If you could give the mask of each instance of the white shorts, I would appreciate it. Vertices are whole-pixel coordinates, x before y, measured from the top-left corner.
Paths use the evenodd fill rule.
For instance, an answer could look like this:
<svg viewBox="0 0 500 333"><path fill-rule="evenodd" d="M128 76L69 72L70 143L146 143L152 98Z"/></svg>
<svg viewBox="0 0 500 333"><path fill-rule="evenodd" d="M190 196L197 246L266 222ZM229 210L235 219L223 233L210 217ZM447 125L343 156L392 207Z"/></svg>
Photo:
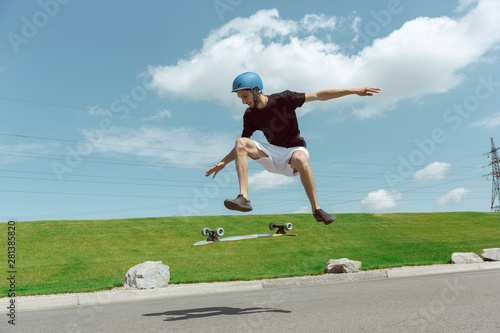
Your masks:
<svg viewBox="0 0 500 333"><path fill-rule="evenodd" d="M308 161L310 157L308 150L304 147L301 146L297 147L287 148L274 145L267 143L262 143L252 140L256 144L257 148L264 152L269 157L263 157L255 161L263 166L267 171L274 173L282 174L286 176L296 176L300 174L294 171L289 162L292 155L295 151L299 150L305 152Z"/></svg>

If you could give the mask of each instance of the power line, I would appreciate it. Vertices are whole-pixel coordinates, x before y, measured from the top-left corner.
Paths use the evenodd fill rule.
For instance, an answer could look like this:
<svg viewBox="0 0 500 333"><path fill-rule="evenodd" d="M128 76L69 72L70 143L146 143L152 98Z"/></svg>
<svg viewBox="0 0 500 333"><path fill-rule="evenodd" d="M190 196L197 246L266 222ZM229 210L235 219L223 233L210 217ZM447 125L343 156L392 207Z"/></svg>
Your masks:
<svg viewBox="0 0 500 333"><path fill-rule="evenodd" d="M192 196L184 197L159 196L153 195L146 196L142 195L105 194L101 193L84 193L64 192L32 191L0 190L0 192L17 193L42 194L61 195L99 196L104 197L124 197L147 198L169 198L192 199ZM126 208L123 210L118 209L114 210L99 211L78 213L70 213L56 214L59 216L75 216L86 215L94 213L110 213L128 211L137 211L149 209L159 209L171 207L177 207L183 204L183 202L164 205L133 208ZM353 194L367 192L362 188L358 188L354 191L345 191L342 193L338 193L339 190L331 191L337 193L334 195L321 198L323 201L339 197L345 199L337 202L334 204L339 205L355 202L360 202L361 197L350 199L345 198L345 193ZM435 185L426 186L415 189L403 190L402 193L416 191L427 188L436 187L445 184L435 184ZM264 198L267 196L271 196L277 191L267 191L264 193L254 195L255 198ZM305 201L301 195L301 198L283 200L286 202L299 204ZM431 201L434 199L409 199L405 200L398 200L403 202L426 201ZM463 178L463 179L451 181L444 183L449 184L474 178L474 177ZM211 211L204 210L204 215L215 213L219 213L219 209ZM268 201L268 204L264 203L261 208L270 207L276 204ZM192 202L184 202L185 205L192 205ZM32 218L38 218L40 217L34 216ZM211 198L214 200L217 198Z"/></svg>
<svg viewBox="0 0 500 333"><path fill-rule="evenodd" d="M49 106L62 108L82 111L89 111L90 107L84 107L65 105L54 103L43 102L24 99L17 98L13 98L0 96L0 99L13 101L33 104ZM168 122L175 122L191 124L207 126L211 126L227 128L236 129L241 129L241 126L237 127L237 126L224 125L204 122L197 122L188 120L184 120L168 118ZM145 115L130 113L126 113L126 116L145 119L146 119L151 117L155 115ZM113 113L109 112L111 115Z"/></svg>
<svg viewBox="0 0 500 333"><path fill-rule="evenodd" d="M78 143L90 143L97 146L101 145L104 146L109 146L127 148L141 149L150 150L157 150L171 152L186 152L200 154L220 155L220 153L212 153L205 151L201 151L183 150L171 148L162 148L146 146L140 146L117 144L113 144L101 142L95 142L89 139L83 140L60 139L44 137L30 136L18 134L13 134L0 132L0 135L35 139L55 141L63 142Z"/></svg>
<svg viewBox="0 0 500 333"><path fill-rule="evenodd" d="M116 194L92 193L87 193L65 192L43 191L35 191L13 190L0 190L0 192L13 193L17 193L40 194L60 195L83 196L89 196L96 197L94 196L111 197L119 197L142 198L148 198L169 199L176 199L180 198L189 199L192 197L167 196L147 195L138 195Z"/></svg>
<svg viewBox="0 0 500 333"><path fill-rule="evenodd" d="M370 138L349 137L345 137L326 135L320 135L321 138L340 140L358 141L367 142L379 142L384 144L415 145L415 142L403 142L400 140L386 140ZM0 96L0 99L13 101L17 102L35 104L77 110L89 111L90 107L86 107L66 105L55 103L43 102L19 98ZM210 126L228 128L241 130L241 126L234 126L203 122L198 122L190 120L182 120L169 118L168 121L206 126ZM126 116L145 119L155 115L146 115L136 114L128 112ZM441 144L441 146L458 147L467 147L472 148L481 146L446 144Z"/></svg>
<svg viewBox="0 0 500 333"><path fill-rule="evenodd" d="M91 140L77 140L57 138L36 136L0 132L0 135L22 138L27 138L41 140L47 140L59 142L80 143L89 143L98 146L106 146L126 148L131 148L135 150L148 150L170 152L197 154L220 156L221 154L217 152L198 151L181 149L155 147L130 145L105 143L103 142L94 142ZM394 164L378 163L354 162L346 162L338 161L339 164L359 165L382 166L387 166L396 167L399 166ZM1 151L18 154L20 153L25 154L35 154L35 153L6 150L0 150ZM311 164L333 163L331 161L320 161L316 160L311 162ZM470 157L474 157L481 154L473 154L454 160L466 159ZM18 155L9 155L12 156L30 158L30 156ZM98 158L90 157L86 156L85 159L89 158L97 160L101 160ZM36 153L37 154L48 156L53 154ZM174 164L183 167L182 164L170 163L168 164ZM111 160L109 159L100 158L103 160ZM60 154L61 158L63 158Z"/></svg>
<svg viewBox="0 0 500 333"><path fill-rule="evenodd" d="M64 105L53 103L44 102L28 100L26 99L15 98L0 96L0 99L13 101L18 102L29 103L33 104L51 106L69 109L82 110L88 111L89 109L90 108L86 108L74 106Z"/></svg>

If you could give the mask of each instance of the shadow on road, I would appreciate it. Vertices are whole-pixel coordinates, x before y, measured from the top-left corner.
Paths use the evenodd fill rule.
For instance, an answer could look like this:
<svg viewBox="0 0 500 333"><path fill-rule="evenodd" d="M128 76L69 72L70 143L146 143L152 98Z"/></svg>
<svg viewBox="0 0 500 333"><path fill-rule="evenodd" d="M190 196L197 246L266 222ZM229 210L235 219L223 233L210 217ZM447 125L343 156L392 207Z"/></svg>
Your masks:
<svg viewBox="0 0 500 333"><path fill-rule="evenodd" d="M241 315L259 313L291 313L291 311L268 308L262 308L258 307L252 308L246 308L220 307L212 307L210 308L205 308L191 309L170 311L159 313L144 314L143 316L169 316L163 321L172 321L185 320L208 317L224 315Z"/></svg>

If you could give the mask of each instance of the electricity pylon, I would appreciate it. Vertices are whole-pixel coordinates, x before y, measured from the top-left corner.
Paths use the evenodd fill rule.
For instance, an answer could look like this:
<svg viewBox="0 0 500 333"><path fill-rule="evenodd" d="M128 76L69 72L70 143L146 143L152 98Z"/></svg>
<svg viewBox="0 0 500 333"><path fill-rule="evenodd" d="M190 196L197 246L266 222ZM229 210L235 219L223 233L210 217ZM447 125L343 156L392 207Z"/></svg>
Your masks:
<svg viewBox="0 0 500 333"><path fill-rule="evenodd" d="M491 161L490 165L492 166L492 170L491 174L492 178L492 188L491 209L492 212L500 212L500 159L497 152L499 148L495 148L494 142L492 137L491 139L491 144L492 148L488 155L491 155ZM498 199L498 203L496 206L495 203L496 199Z"/></svg>

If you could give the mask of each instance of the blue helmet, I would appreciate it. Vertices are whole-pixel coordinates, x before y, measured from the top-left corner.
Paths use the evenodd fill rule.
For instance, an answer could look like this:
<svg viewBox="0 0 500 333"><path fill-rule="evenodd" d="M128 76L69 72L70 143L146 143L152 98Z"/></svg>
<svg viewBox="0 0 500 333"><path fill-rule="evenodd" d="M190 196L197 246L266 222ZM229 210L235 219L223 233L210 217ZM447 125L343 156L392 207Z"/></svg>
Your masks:
<svg viewBox="0 0 500 333"><path fill-rule="evenodd" d="M248 89L253 90L253 88L258 87L260 93L262 92L263 86L262 80L259 75L253 72L246 72L239 75L234 79L233 84L233 88L232 92L235 92L239 90Z"/></svg>
<svg viewBox="0 0 500 333"><path fill-rule="evenodd" d="M253 96L256 106L258 102L257 99L257 95L261 94L263 89L263 84L262 80L259 75L253 72L246 72L239 75L234 79L233 84L233 88L232 93L240 90L249 89L252 91ZM256 86L259 90L256 95L254 89Z"/></svg>

